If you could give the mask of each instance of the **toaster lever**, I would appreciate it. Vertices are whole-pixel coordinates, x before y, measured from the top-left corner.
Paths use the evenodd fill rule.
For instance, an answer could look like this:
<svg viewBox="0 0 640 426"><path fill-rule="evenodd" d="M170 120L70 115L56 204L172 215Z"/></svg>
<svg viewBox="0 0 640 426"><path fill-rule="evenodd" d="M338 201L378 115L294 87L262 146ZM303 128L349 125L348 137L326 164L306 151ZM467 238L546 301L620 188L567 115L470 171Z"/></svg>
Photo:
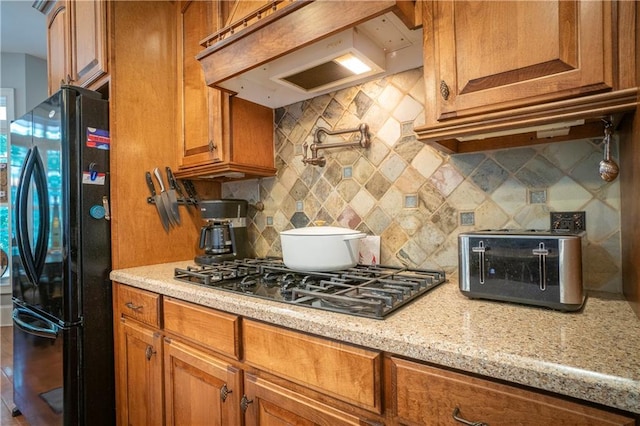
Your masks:
<svg viewBox="0 0 640 426"><path fill-rule="evenodd" d="M541 291L546 291L546 257L549 253L549 250L545 248L545 244L542 242L540 242L538 248L533 250L533 254L538 256L539 264L539 276L540 278L539 287Z"/></svg>
<svg viewBox="0 0 640 426"><path fill-rule="evenodd" d="M479 283L484 285L485 281L485 253L486 249L483 241L479 241L478 247L472 247L472 252L478 253L479 259L478 257L479 265Z"/></svg>

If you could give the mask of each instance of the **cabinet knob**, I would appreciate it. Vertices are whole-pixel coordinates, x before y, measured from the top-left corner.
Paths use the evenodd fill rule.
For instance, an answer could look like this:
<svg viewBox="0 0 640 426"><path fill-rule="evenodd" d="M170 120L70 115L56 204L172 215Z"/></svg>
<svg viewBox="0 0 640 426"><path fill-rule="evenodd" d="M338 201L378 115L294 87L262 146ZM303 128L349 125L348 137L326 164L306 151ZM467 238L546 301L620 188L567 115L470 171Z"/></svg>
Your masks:
<svg viewBox="0 0 640 426"><path fill-rule="evenodd" d="M247 409L249 404L253 403L253 400L249 400L246 395L243 395L240 405L243 413L245 413Z"/></svg>
<svg viewBox="0 0 640 426"><path fill-rule="evenodd" d="M145 351L145 356L148 362L151 358L156 352L151 345L148 345Z"/></svg>
<svg viewBox="0 0 640 426"><path fill-rule="evenodd" d="M460 410L458 407L455 407L453 412L452 415L453 419L463 424L470 426L489 426L485 423L481 422L475 422L467 420L459 416Z"/></svg>
<svg viewBox="0 0 640 426"><path fill-rule="evenodd" d="M208 146L209 152L213 152L217 148L216 144L212 141L209 141L209 142Z"/></svg>
<svg viewBox="0 0 640 426"><path fill-rule="evenodd" d="M220 397L222 402L225 402L228 395L228 394L232 393L232 390L229 390L226 383L225 383L220 390Z"/></svg>
<svg viewBox="0 0 640 426"><path fill-rule="evenodd" d="M450 94L450 90L448 86L444 80L441 80L440 87L440 93L442 97L444 100L448 100Z"/></svg>

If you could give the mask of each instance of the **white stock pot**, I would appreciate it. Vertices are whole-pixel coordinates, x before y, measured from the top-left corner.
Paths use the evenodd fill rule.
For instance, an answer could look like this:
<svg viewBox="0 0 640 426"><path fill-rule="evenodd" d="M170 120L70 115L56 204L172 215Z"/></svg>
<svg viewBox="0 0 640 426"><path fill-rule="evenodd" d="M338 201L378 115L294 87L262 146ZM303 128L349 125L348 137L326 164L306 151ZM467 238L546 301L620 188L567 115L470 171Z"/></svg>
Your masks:
<svg viewBox="0 0 640 426"><path fill-rule="evenodd" d="M280 233L284 264L289 268L302 271L333 271L353 267L359 262L359 240L366 237L365 233L346 228L325 226L318 226L292 229Z"/></svg>

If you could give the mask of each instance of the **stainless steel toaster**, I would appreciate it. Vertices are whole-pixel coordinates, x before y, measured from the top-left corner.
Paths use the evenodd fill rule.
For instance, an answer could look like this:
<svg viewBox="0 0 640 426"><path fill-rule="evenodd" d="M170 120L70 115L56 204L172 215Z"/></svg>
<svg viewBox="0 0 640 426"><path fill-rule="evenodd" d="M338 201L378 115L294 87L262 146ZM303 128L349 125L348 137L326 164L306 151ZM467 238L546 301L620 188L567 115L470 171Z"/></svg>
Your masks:
<svg viewBox="0 0 640 426"><path fill-rule="evenodd" d="M463 233L459 235L459 286L462 293L470 298L480 298L542 306L563 311L578 311L583 305L586 297L583 288L583 268L582 255L586 237L584 232L512 230L506 229Z"/></svg>

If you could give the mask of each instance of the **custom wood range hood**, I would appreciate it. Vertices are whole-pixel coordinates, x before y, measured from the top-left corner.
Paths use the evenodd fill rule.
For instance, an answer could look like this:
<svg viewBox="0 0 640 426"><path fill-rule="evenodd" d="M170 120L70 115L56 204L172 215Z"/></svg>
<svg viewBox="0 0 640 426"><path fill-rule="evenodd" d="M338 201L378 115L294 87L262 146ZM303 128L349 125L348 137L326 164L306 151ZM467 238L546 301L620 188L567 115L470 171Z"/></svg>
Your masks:
<svg viewBox="0 0 640 426"><path fill-rule="evenodd" d="M356 84L366 80L422 66L422 53L421 8L416 6L415 1L274 1L265 3L262 9L232 22L201 42L205 48L197 57L203 68L207 85L230 92L241 98L273 108L293 103ZM361 75L352 75L334 62L337 56L353 53L363 59L370 69Z"/></svg>

